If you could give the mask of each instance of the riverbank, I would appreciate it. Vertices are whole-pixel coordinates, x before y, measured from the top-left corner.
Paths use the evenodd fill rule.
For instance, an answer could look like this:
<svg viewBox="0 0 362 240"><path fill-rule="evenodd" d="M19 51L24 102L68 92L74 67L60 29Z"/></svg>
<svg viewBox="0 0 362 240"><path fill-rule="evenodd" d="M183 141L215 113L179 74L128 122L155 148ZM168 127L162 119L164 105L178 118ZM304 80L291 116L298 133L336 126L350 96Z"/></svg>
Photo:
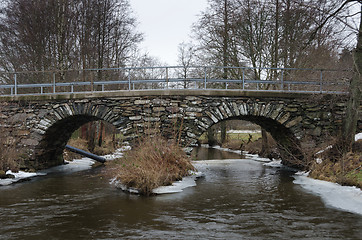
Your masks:
<svg viewBox="0 0 362 240"><path fill-rule="evenodd" d="M341 185L350 186L355 186L362 189L362 133L360 133L355 135L355 142L354 146L353 151L345 154L340 157L335 157L340 155L334 147L330 146L325 149L318 151L315 155L316 157L310 167L310 171L309 176L312 178L337 183Z"/></svg>

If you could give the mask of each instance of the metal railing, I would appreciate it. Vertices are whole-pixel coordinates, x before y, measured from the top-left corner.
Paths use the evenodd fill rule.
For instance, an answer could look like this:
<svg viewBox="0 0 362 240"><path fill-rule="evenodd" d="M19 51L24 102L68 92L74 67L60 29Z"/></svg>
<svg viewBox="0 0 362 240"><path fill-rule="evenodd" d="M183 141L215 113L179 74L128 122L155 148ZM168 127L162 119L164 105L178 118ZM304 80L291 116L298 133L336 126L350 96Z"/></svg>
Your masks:
<svg viewBox="0 0 362 240"><path fill-rule="evenodd" d="M145 89L149 90L153 89L157 90L164 89L237 89L247 91L272 91L318 93L346 93L348 90L351 71L339 70L315 69L280 68L223 67L201 66L184 67L180 66L166 66L160 67L107 68L101 69L87 69L60 71L20 72L0 72L0 95L31 95L54 94L87 92L128 90L128 91Z"/></svg>

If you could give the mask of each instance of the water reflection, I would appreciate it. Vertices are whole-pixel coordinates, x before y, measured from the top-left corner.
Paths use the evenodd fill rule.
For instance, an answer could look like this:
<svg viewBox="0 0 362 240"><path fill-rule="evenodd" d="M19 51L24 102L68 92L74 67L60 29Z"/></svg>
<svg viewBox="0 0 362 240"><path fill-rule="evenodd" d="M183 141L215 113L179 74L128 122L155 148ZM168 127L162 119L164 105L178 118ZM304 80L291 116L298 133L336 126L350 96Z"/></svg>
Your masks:
<svg viewBox="0 0 362 240"><path fill-rule="evenodd" d="M126 194L116 189L105 179L99 175L101 168L70 174L55 174L5 188L0 188L0 239L292 239L361 239L362 216L348 213L325 207L319 197L302 191L298 185L294 185L290 172L279 169L266 168L260 162L239 159L237 154L221 152L215 149L211 151L216 155L211 155L207 149L198 149L198 159L206 159L205 154L212 159L222 159L214 161L199 161L195 163L197 168L205 173L205 177L199 180L196 187L188 188L181 193L157 196L149 198Z"/></svg>

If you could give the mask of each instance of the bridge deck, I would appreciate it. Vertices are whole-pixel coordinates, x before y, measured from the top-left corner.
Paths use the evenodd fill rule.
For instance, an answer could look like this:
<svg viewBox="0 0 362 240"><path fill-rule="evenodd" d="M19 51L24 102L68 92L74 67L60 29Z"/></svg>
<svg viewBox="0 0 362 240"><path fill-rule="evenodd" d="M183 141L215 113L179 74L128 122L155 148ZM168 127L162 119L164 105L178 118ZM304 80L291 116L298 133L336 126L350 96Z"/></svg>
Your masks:
<svg viewBox="0 0 362 240"><path fill-rule="evenodd" d="M71 93L46 94L40 95L22 95L0 96L0 101L13 101L26 100L28 101L32 100L39 101L69 99L78 99L101 98L126 97L149 96L210 96L233 97L250 97L287 98L303 98L310 97L316 94L331 95L335 95L336 93L324 92L297 92L269 90L258 90L260 91L230 89L228 90L223 89L219 90L201 89L197 90L191 89L168 89L164 90L125 90L102 92L93 92ZM342 95L346 95L348 93L337 93Z"/></svg>

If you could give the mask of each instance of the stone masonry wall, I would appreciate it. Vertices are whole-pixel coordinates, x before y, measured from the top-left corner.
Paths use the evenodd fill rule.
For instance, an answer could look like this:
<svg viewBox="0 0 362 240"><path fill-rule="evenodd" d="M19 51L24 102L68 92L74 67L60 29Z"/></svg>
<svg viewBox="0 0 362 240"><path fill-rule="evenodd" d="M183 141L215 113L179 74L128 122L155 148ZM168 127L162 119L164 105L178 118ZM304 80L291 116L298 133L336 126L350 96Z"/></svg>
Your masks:
<svg viewBox="0 0 362 240"><path fill-rule="evenodd" d="M274 138L286 151L297 155L301 154L300 147L307 143L319 144L324 138L338 133L345 113L345 107L346 97L334 98L328 95L293 98L272 97L224 96L199 96L195 95L187 96L175 94L171 96L153 96L99 97L84 99L75 99L14 101L0 102L0 123L2 128L6 130L5 138L8 143L15 142L23 152L23 156L26 165L36 168L45 168L56 165L62 164L62 153L65 145L73 132L78 128L89 121L104 120L112 124L122 132L128 139L132 139L150 129L159 128L165 136L171 137L175 131L175 124L182 127L182 137L184 146L192 146L197 144L197 139L212 125L224 120L231 119L247 120L257 124L269 131ZM288 164L288 159L284 159L285 163Z"/></svg>

